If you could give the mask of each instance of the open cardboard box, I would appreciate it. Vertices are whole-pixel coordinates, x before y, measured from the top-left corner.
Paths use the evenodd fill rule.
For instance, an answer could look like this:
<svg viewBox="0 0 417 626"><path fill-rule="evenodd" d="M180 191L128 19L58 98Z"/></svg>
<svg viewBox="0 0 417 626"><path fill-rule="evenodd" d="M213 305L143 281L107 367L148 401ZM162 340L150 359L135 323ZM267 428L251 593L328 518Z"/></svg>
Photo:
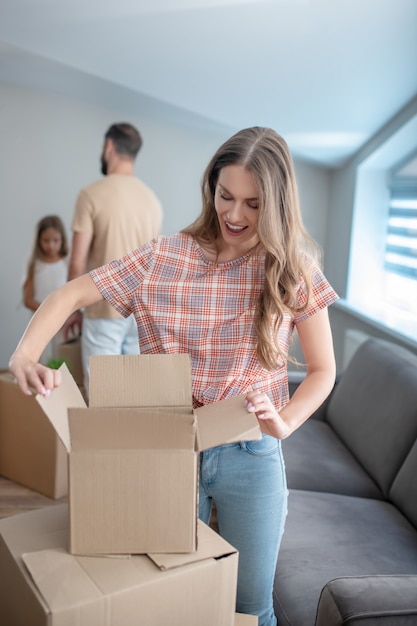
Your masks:
<svg viewBox="0 0 417 626"><path fill-rule="evenodd" d="M210 528L199 522L199 548L192 554L164 554L123 557L76 557L69 554L67 549L68 529L68 509L66 504L58 504L50 507L0 520L0 622L6 626L197 626L235 626L235 611L238 555L235 549Z"/></svg>
<svg viewBox="0 0 417 626"><path fill-rule="evenodd" d="M21 391L12 375L8 372L0 373L0 475L53 499L60 499L68 494L67 452L51 424L33 396L25 396Z"/></svg>
<svg viewBox="0 0 417 626"><path fill-rule="evenodd" d="M38 395L37 400L55 427L68 452L69 463L70 553L79 555L164 553L193 552L197 547L198 452L212 447L240 440L260 439L261 434L256 417L246 410L242 395L193 410L192 402L190 358L187 354L129 356L94 356L90 363L90 407L79 408L79 391L66 366L62 365L63 383L47 399Z"/></svg>

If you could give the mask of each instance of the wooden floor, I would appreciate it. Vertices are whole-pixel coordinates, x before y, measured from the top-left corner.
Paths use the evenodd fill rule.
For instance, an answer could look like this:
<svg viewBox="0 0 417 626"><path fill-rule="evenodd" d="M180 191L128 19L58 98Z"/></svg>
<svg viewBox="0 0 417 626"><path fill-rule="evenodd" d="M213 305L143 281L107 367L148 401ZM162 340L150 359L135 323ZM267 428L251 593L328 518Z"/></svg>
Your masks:
<svg viewBox="0 0 417 626"><path fill-rule="evenodd" d="M64 502L68 499L65 498L58 500L51 499L43 495L10 481L5 478L0 476L0 518L8 517L20 513Z"/></svg>

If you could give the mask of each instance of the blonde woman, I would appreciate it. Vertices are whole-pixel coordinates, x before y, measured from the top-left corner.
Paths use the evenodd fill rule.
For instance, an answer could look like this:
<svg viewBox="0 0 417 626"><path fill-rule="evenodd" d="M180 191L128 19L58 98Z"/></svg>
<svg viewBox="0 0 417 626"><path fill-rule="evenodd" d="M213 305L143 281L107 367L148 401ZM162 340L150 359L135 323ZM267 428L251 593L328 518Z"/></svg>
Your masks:
<svg viewBox="0 0 417 626"><path fill-rule="evenodd" d="M68 283L50 296L33 318L9 363L24 393L29 393L29 384L46 396L60 383L60 374L36 363L45 344L73 311L104 299L125 316L136 316L141 354L190 353L192 363L194 407L245 393L248 411L256 413L263 435L261 441L223 445L200 454L200 517L208 523L213 500L216 504L219 532L239 550L237 610L258 616L260 626L275 626L272 596L274 575L287 509L287 488L280 442L298 428L327 397L335 380L335 362L327 307L338 298L323 274L314 255L314 245L302 225L292 160L286 142L272 129L255 127L239 131L219 148L206 169L202 183L203 209L195 223L176 235L159 237L123 257ZM287 368L288 351L293 331L297 330L306 366L306 377L296 392L289 400Z"/></svg>

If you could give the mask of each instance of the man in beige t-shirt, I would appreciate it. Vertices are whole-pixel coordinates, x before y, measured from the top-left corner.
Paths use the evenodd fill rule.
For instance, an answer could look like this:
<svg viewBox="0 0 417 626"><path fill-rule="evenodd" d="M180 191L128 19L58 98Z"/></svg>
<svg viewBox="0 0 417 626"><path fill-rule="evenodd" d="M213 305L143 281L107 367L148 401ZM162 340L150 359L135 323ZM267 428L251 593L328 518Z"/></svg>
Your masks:
<svg viewBox="0 0 417 626"><path fill-rule="evenodd" d="M103 178L82 189L77 197L72 224L73 235L68 278L70 280L123 255L155 237L160 233L163 215L160 203L154 192L134 175L134 162L143 142L136 128L126 123L111 125L105 136L101 160ZM126 319L122 317L108 303L102 302L86 308L82 318L80 311L70 317L64 328L66 334L77 325L82 328L81 343L85 390L88 397L89 373L89 359L92 354L137 354L139 350L136 323L132 316Z"/></svg>

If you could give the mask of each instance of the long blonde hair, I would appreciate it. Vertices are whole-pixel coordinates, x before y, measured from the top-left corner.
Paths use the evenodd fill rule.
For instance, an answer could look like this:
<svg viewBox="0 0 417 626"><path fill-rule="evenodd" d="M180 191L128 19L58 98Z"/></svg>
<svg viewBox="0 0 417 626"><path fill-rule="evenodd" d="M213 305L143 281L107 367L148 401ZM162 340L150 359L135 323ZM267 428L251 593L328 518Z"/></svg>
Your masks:
<svg viewBox="0 0 417 626"><path fill-rule="evenodd" d="M283 355L279 345L278 333L285 311L301 311L307 307L312 290L311 279L312 260L319 260L319 248L304 228L299 205L298 192L292 158L288 146L282 137L270 128L254 127L239 131L223 144L217 151L206 168L202 181L202 212L195 222L182 231L192 235L201 243L215 246L221 233L214 202L215 191L221 169L229 165L241 165L252 173L258 190L258 219L257 230L260 244L265 251L265 283L263 291L257 302L255 318L255 328L257 335L257 354L260 361L267 369L275 369ZM298 308L296 298L296 288L302 277L305 283L306 297L304 304Z"/></svg>

